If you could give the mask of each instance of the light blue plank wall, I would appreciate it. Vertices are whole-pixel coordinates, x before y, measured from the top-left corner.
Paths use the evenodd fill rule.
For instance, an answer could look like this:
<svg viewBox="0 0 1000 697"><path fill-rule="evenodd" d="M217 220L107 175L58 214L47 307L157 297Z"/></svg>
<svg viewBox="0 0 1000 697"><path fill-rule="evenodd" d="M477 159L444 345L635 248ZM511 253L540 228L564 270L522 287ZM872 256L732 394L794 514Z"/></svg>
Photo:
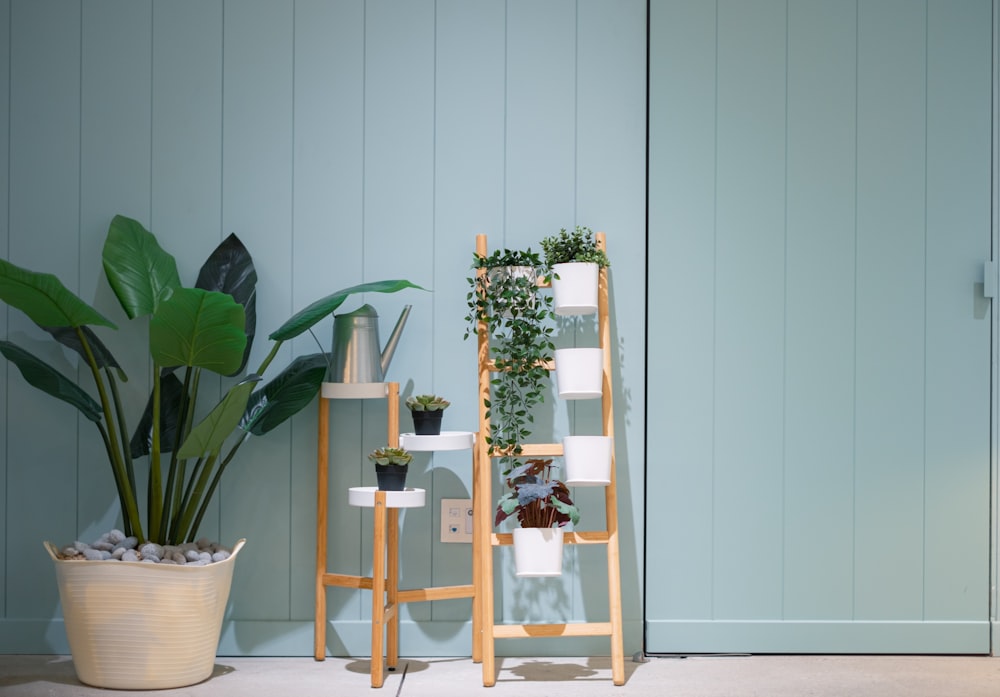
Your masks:
<svg viewBox="0 0 1000 697"><path fill-rule="evenodd" d="M780 610L782 437L784 347L782 341L785 226L785 44L786 23L785 2L739 3L720 3L718 19L716 200L715 409L715 517L720 524L715 526L715 610L723 616L742 619L764 615ZM727 524L737 515L744 523L737 526ZM748 399L756 406L747 411Z"/></svg>
<svg viewBox="0 0 1000 697"><path fill-rule="evenodd" d="M989 15L990 3L984 1L955 5L937 0L928 3L928 39L927 115L929 136L927 147L927 255L938 262L927 267L927 334L925 479L928 492L926 508L923 616L928 620L944 620L957 617L979 621L989 589L988 555L989 541L988 474L981 465L990 453L988 392L981 387L990 383L989 362L982 350L989 338L989 304L978 285L984 251L990 249L990 155L975 135L990 131L990 96L977 86L990 82L991 31L982 18ZM969 490L982 492L974 505L966 505ZM958 235L955 230L983 231L981 235ZM967 110L955 110L954 104L971 105ZM952 77L968 71L967 80Z"/></svg>
<svg viewBox="0 0 1000 697"><path fill-rule="evenodd" d="M152 25L152 127L151 200L148 218L128 208L119 211L144 221L178 260L180 273L187 283L193 283L201 264L219 241L230 232L222 226L222 161L223 147L222 116L223 52L221 43L223 8L222 0L183 0L182 2L154 3ZM219 503L217 498L204 518L201 533L210 539L220 539ZM134 375L140 399L145 399L151 387L148 367L145 375ZM142 325L123 329L134 331L136 340L145 340ZM218 390L218 380L210 379L205 388Z"/></svg>
<svg viewBox="0 0 1000 697"><path fill-rule="evenodd" d="M182 276L190 281L213 246L234 231L256 258L260 280L254 368L266 349L266 335L293 312L325 293L363 281L405 276L432 291L363 298L379 309L384 339L405 302L415 306L389 374L405 391L439 391L453 400L449 429L476 428L474 343L463 341L466 284L476 233L490 234L491 244L535 245L542 236L577 223L608 231L621 291L631 300L614 327L624 355L618 406L619 466L631 488L621 501L628 652L641 647L642 375L644 335L641 296L644 275L645 3L562 2L547 6L529 2L387 1L208 2L55 4L10 0L11 102L0 117L10 119L10 139L0 138L11 177L10 237L3 250L16 262L53 270L104 308L118 309L94 269L109 218L119 211L145 222L177 258ZM312 654L316 413L311 406L289 424L241 451L203 530L224 540L250 538L237 572L220 654ZM108 511L107 493L95 479L78 513L77 431L70 429L39 446L31 436L39 414L76 421L15 378L4 401L25 406L6 418L4 525L28 523L33 539L4 538L17 567L5 555L4 614L0 622L0 652L66 652L50 564L41 553L38 536L66 540L104 526ZM384 402L331 404L330 570L361 574L370 568L371 514L344 506L345 488L375 480L363 455L386 436ZM403 584L459 584L469 578L469 548L438 543L439 498L468 496L471 452L419 456L414 483L427 488L435 505L404 515ZM470 652L469 601L408 606L404 612L403 650L452 655ZM329 652L363 655L368 651L370 599L366 592L329 589ZM569 600L550 619L581 619L606 609L606 595L570 573L558 586ZM607 652L606 639L497 644L501 653L573 654ZM45 495L57 512L39 513L39 470L8 469L28 457L63 464ZM50 243L81 250L82 260L53 265L45 258ZM533 589L509 587L503 614L514 619ZM276 364L317 349L310 336L284 346ZM146 366L139 360L131 398L141 403L147 390ZM131 61L113 62L114 33L126 33ZM13 339L30 331L22 318L9 319ZM330 320L315 329L325 349L330 342ZM572 414L561 406L559 428L568 428Z"/></svg>
<svg viewBox="0 0 1000 697"><path fill-rule="evenodd" d="M923 305L925 274L925 151L913 144L924 141L926 92L923 71L913 67L925 65L926 18L922 12L903 12L905 3L870 3L859 8L858 61L865 69L858 74L857 334L855 491L856 495L856 580L855 611L858 618L885 620L920 614L923 594L922 510L924 495L922 477L909 475L924 464L924 444L912 435L923 431L925 400L923 373L926 330ZM896 590L887 597L879 590L885 581Z"/></svg>
<svg viewBox="0 0 1000 697"><path fill-rule="evenodd" d="M10 51L0 54L0 131L9 133L10 115ZM10 171L9 167L0 169L0 249L6 257L8 252L9 238L9 177ZM0 516L0 615L6 615L7 561L7 527L6 516ZM10 33L11 8L9 0L4 0L0 5L0 41L9 47L11 38ZM7 501L7 463L5 457L0 466L0 501ZM10 152L9 139L0 138L0 161L9 162ZM0 394L7 395L8 375L9 366L3 366L0 370ZM0 423L7 424L8 399L0 399ZM7 428L0 429L0 452L7 452ZM0 311L0 325L6 330L8 318L8 311L5 305Z"/></svg>
<svg viewBox="0 0 1000 697"><path fill-rule="evenodd" d="M293 145L293 4L260 1L224 4L223 21L222 221L224 233L236 232L258 260L257 311L262 334L250 357L250 370L255 370L270 349L265 335L292 314L292 248L289 242L292 231ZM222 485L220 538L228 542L244 536L252 541L254 551L241 564L241 582L232 589L232 612L235 617L257 620L288 617L290 592L290 475L288 466L291 425L286 423L268 437L258 439L240 453L240 460ZM275 359L275 369L287 364L291 357L291 348L283 345Z"/></svg>
<svg viewBox="0 0 1000 697"><path fill-rule="evenodd" d="M151 190L151 92L150 87L152 23L152 3L104 0L82 5L82 56L80 122L80 296L92 302L113 300L100 263L104 234L113 215L118 212L149 220ZM80 444L78 534L84 539L95 539L116 525L119 506L100 434L88 422L81 420ZM116 350L134 360L122 366L131 378L122 388L134 411L143 409L148 393L148 364L143 356ZM126 341L143 341L145 323L130 324L117 306L113 319L122 331L105 335L111 347L124 347ZM82 371L80 379L92 382L88 372Z"/></svg>
<svg viewBox="0 0 1000 697"><path fill-rule="evenodd" d="M816 616L816 597L824 598L824 612L842 620L852 616L853 529L849 523L853 508L853 475L854 263L855 137L856 12L821 1L789 5L786 330L785 423L785 460L789 464L785 473L784 520L784 616L806 620Z"/></svg>
<svg viewBox="0 0 1000 697"><path fill-rule="evenodd" d="M671 450L650 448L646 458L654 462L647 472L649 509L658 511L650 524L680 533L671 536L672 544L648 560L648 579L662 585L659 606L665 617L690 618L712 616L713 588L703 580L712 576L714 550L712 483L715 469L713 401L714 384L712 347L715 339L714 317L715 296L716 64L716 9L713 3L661 2L651 9L650 30L660 38L650 44L650 73L658 78L657 89L650 91L650 162L655 163L684 162L684 166L658 168L650 173L649 216L649 258L656 261L650 273L650 297L685 297L682 303L657 303L658 311L650 313L649 332L650 357L662 357L668 345L674 360L650 360L646 376L653 395L677 395L677 399L650 398L647 411L648 424L662 433ZM688 71L671 70L674 65L689 65ZM679 342L676 327L686 327ZM687 105L685 109L674 108L675 102Z"/></svg>
<svg viewBox="0 0 1000 697"><path fill-rule="evenodd" d="M863 652L984 652L989 650L989 311L978 284L981 262L990 256L990 168L991 2L804 2L797 3L662 1L651 7L650 168L650 388L649 424L666 423L665 467L647 469L648 501L667 510L649 521L649 535L666 537L665 550L647 556L649 579L664 579L665 593L647 597L647 648L652 651Z"/></svg>
<svg viewBox="0 0 1000 697"><path fill-rule="evenodd" d="M80 202L80 67L81 15L79 4L14 2L11 14L11 61L9 223L8 258L16 264L55 272L69 288L80 290L80 272L76 254L81 245L79 222ZM9 574L6 582L8 618L49 618L58 616L56 587L49 560L39 546L42 539L58 540L76 534L78 502L78 428L75 409L62 403L56 405L17 376L8 383L7 403L18 407L8 412L6 458L16 465L8 468L5 513L8 523L7 553ZM42 333L20 313L9 313L7 336L26 346L40 346L45 357L72 374L72 362L55 347L42 343ZM53 258L52 248L69 251ZM28 631L29 638L41 638ZM20 533L30 529L30 537Z"/></svg>
<svg viewBox="0 0 1000 697"><path fill-rule="evenodd" d="M503 3L469 3L462 0L438 1L437 10L435 137L435 269L453 269L462 273L435 273L433 298L435 331L431 341L435 347L452 344L464 335L467 294L475 232L495 235L504 228L504 99L506 52L506 17ZM478 370L473 338L463 342L460 357L435 349L431 373L424 379L415 381L414 392L430 391L447 396L452 403L444 418L445 430L475 431L478 427L477 395L465 389L466 376ZM471 452L434 453L433 485L436 498L471 498ZM434 585L471 583L471 550L468 545L443 544L432 534L433 578ZM433 619L464 622L471 614L471 600L457 600L433 605ZM434 508L431 530L440 530L440 509Z"/></svg>

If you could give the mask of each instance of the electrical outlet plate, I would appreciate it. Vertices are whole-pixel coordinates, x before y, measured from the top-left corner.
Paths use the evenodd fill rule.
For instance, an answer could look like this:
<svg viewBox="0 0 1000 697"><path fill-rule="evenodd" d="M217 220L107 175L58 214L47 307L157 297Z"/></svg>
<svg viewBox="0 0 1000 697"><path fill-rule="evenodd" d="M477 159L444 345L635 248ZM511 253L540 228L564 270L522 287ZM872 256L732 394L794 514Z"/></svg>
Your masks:
<svg viewBox="0 0 1000 697"><path fill-rule="evenodd" d="M446 543L472 543L472 499L441 499L441 542Z"/></svg>

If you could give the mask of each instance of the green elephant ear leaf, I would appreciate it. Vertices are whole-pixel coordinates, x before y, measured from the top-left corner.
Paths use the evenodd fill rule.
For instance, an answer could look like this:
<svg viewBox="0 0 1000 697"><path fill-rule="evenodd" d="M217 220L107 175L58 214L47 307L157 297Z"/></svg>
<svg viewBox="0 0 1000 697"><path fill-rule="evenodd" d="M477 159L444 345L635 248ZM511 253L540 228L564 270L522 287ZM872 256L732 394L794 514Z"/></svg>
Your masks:
<svg viewBox="0 0 1000 697"><path fill-rule="evenodd" d="M78 327L90 324L101 325L117 329L116 325L65 287L57 277L51 274L34 272L0 259L0 299L23 312L38 325L45 327Z"/></svg>
<svg viewBox="0 0 1000 697"><path fill-rule="evenodd" d="M235 234L230 234L212 253L201 268L195 287L225 293L233 297L236 302L243 306L245 314L245 332L247 340L243 361L239 367L232 375L242 373L245 367L251 351L256 331L256 291L257 275L250 253Z"/></svg>
<svg viewBox="0 0 1000 697"><path fill-rule="evenodd" d="M269 339L276 341L284 341L295 337L308 330L318 322L331 314L352 294L370 292L393 293L406 288L425 289L405 279L379 281L357 285L334 293L314 302L296 314L270 335Z"/></svg>
<svg viewBox="0 0 1000 697"><path fill-rule="evenodd" d="M254 392L247 406L240 428L257 436L262 436L293 416L311 402L318 392L327 371L327 363L325 354L319 353L296 358L278 375L261 389Z"/></svg>
<svg viewBox="0 0 1000 697"><path fill-rule="evenodd" d="M244 309L227 294L192 288L178 288L161 301L159 308L150 320L149 333L151 354L158 365L166 367L183 366L200 367L222 375L232 375L241 365L247 340L244 329Z"/></svg>
<svg viewBox="0 0 1000 697"><path fill-rule="evenodd" d="M100 422L103 416L99 404L74 382L68 379L56 369L11 342L0 340L0 352L10 361L16 365L27 382L38 389L77 408L85 417L94 422Z"/></svg>
<svg viewBox="0 0 1000 697"><path fill-rule="evenodd" d="M165 290L179 288L181 284L174 258L160 247L155 237L136 220L116 214L110 225L102 253L104 270L110 285L127 315L130 319L151 314L155 311Z"/></svg>
<svg viewBox="0 0 1000 697"><path fill-rule="evenodd" d="M232 387L223 399L208 415L204 420L194 427L176 455L182 459L202 457L218 453L227 438L236 428L245 412L246 406L255 384L261 378L253 376Z"/></svg>

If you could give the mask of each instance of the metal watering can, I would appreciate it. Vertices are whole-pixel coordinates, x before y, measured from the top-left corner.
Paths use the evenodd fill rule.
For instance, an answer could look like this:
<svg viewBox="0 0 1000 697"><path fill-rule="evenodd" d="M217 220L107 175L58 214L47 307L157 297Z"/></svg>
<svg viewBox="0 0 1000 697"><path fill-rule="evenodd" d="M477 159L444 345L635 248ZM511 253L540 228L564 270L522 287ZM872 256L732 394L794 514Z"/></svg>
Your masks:
<svg viewBox="0 0 1000 697"><path fill-rule="evenodd" d="M378 329L378 314L371 305L367 304L352 312L334 316L333 337L331 356L332 382L345 383L378 383L383 381L394 352L412 306L405 306L384 348L380 348Z"/></svg>

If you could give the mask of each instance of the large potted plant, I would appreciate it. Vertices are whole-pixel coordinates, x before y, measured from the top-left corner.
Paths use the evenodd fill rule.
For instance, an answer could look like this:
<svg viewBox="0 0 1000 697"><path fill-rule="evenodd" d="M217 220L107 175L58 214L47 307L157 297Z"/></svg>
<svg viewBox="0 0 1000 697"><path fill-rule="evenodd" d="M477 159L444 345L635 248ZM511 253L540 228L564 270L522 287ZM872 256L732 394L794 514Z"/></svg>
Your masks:
<svg viewBox="0 0 1000 697"><path fill-rule="evenodd" d="M466 338L484 331L488 339L490 355L496 372L486 404L491 428L485 439L492 452L498 456L505 475L513 469L522 450L522 445L531 431L532 409L543 401L554 351L551 295L538 293L538 275L543 267L540 256L530 250L499 249L487 256L475 255L473 265L477 273L468 279L470 290L467 295Z"/></svg>
<svg viewBox="0 0 1000 697"><path fill-rule="evenodd" d="M556 315L581 315L595 313L598 308L598 281L600 268L608 267L610 263L605 251L598 246L590 227L577 226L570 233L564 228L557 234L546 237L540 242L545 258L545 279L551 282L554 298L554 311Z"/></svg>
<svg viewBox="0 0 1000 697"><path fill-rule="evenodd" d="M93 328L117 329L115 322L68 290L55 276L25 269L0 259L0 300L23 312L62 345L77 353L93 380L97 398L35 354L3 339L0 350L31 385L77 408L98 429L112 471L121 511L122 531L101 543L128 549L117 556L138 561L78 561L47 543L55 562L71 651L78 677L87 684L124 689L160 689L194 684L211 676L235 556L213 564L190 546L224 471L250 437L264 435L312 401L328 369L324 353L297 357L267 384L261 382L283 342L298 336L335 310L354 292L392 292L416 285L404 280L367 283L336 292L306 307L268 336L274 344L255 373L244 374L255 329L256 273L251 256L236 236L231 234L206 260L194 288L182 285L174 259L138 221L117 215L109 227L102 254L105 277L129 320L148 321L148 347L130 341L125 348L149 353L153 393L139 419L126 405L118 387L124 372ZM204 376L215 373L230 382L221 400L207 412L197 404L210 390L198 388ZM139 496L137 470L145 459L146 492ZM198 557L199 564L179 564L189 552Z"/></svg>
<svg viewBox="0 0 1000 697"><path fill-rule="evenodd" d="M579 512L565 483L551 477L552 461L548 459L530 459L513 469L507 477L507 484L510 489L498 501L496 512L495 526L510 517L515 517L519 525L513 532L516 577L560 576L562 566L563 526L579 522Z"/></svg>

